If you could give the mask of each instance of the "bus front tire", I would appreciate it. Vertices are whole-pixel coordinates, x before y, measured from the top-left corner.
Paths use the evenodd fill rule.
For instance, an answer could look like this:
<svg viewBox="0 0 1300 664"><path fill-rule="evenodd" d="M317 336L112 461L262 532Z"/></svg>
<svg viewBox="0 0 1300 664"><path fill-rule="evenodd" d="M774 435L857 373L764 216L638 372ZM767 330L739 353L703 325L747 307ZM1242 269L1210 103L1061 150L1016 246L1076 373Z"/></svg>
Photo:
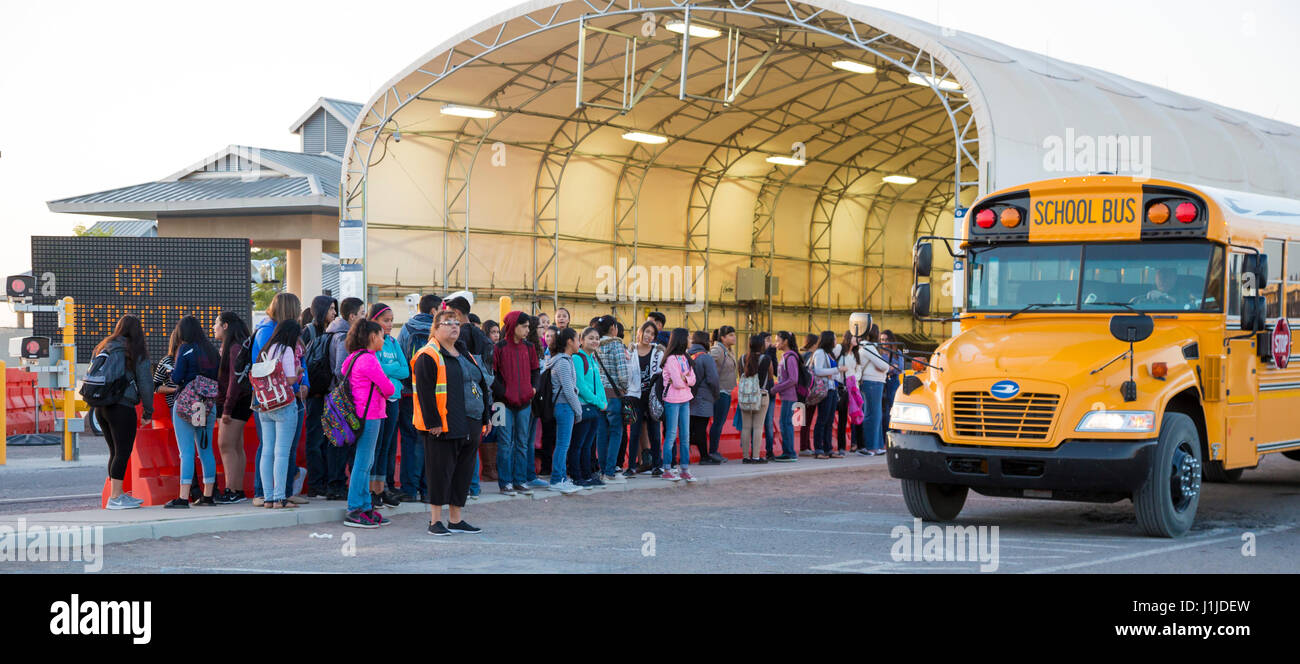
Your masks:
<svg viewBox="0 0 1300 664"><path fill-rule="evenodd" d="M1138 524L1147 536L1173 538L1186 533L1193 523L1199 502L1202 471L1201 467L1199 434L1193 420L1185 414L1169 411L1164 416L1157 445L1144 484L1133 496Z"/></svg>
<svg viewBox="0 0 1300 664"><path fill-rule="evenodd" d="M1281 453L1286 457L1293 460L1300 461L1300 450L1291 450Z"/></svg>
<svg viewBox="0 0 1300 664"><path fill-rule="evenodd" d="M933 483L916 480L903 479L902 486L906 505L913 516L928 521L950 521L956 518L964 506L969 490L967 486Z"/></svg>
<svg viewBox="0 0 1300 664"><path fill-rule="evenodd" d="M1245 468L1238 468L1230 470L1223 469L1222 461L1212 460L1204 463L1203 470L1203 478L1207 481L1214 483L1236 483L1242 476L1244 472Z"/></svg>

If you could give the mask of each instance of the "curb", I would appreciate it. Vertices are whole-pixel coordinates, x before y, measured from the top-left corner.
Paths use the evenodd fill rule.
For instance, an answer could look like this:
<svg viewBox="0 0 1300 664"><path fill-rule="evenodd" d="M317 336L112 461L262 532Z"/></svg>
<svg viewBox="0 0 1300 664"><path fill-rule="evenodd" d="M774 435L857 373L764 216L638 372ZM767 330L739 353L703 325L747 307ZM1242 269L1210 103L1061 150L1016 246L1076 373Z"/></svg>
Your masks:
<svg viewBox="0 0 1300 664"><path fill-rule="evenodd" d="M347 513L346 507L300 507L296 509L266 510L247 503L235 507L239 512L204 518L178 518L150 522L103 525L103 544L116 544L149 539L177 538L203 534L246 531L327 523L339 524ZM883 460L878 464L830 465L736 474L718 477L700 478L695 484L706 486L778 476L857 472L873 475L887 474L887 467ZM689 483L657 480L645 481L639 478L588 492L596 495L646 490L681 488ZM468 505L479 505L510 501L543 500L568 497L543 489L530 496L507 496L496 493L484 493L479 499L470 501ZM424 503L405 503L395 508L387 508L382 512L389 517L405 514L428 513L428 505ZM75 525L68 522L56 525Z"/></svg>

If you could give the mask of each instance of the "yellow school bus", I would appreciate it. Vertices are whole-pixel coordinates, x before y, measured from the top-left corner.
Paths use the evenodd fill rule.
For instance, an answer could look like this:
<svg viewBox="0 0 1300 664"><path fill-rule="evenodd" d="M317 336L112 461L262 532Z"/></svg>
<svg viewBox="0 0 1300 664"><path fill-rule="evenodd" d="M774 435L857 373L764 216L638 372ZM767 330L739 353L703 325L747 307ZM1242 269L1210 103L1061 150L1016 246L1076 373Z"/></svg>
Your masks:
<svg viewBox="0 0 1300 664"><path fill-rule="evenodd" d="M1140 528L1149 535L1173 537L1186 533L1196 515L1202 480L1232 482L1272 452L1300 460L1300 356L1293 355L1292 328L1300 324L1300 201L1158 180L1102 175L1048 180L995 192L980 199L967 211L965 239L921 238L914 252L913 315L930 321L930 265L936 243L954 254L960 302L959 330L903 380L892 409L887 458L891 475L901 480L906 504L914 517L943 521L957 517L970 490L989 496L1104 502L1132 499Z"/></svg>

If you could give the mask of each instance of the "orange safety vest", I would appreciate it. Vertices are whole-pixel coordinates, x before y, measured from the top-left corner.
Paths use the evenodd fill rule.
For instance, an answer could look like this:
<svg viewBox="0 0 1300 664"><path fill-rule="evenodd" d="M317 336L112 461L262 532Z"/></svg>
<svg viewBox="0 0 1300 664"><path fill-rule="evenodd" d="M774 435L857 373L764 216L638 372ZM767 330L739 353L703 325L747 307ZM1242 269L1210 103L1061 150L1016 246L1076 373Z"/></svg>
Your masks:
<svg viewBox="0 0 1300 664"><path fill-rule="evenodd" d="M431 334L428 341L415 355L410 362L410 373L412 381L413 395L413 424L418 430L425 431L431 430L424 424L422 409L419 400L419 388L415 368L416 360L422 355L427 355L435 362L437 369L437 376L435 388L435 400L444 431L448 423L446 368L441 358L440 346ZM477 358L470 352L471 359L476 365L480 365Z"/></svg>

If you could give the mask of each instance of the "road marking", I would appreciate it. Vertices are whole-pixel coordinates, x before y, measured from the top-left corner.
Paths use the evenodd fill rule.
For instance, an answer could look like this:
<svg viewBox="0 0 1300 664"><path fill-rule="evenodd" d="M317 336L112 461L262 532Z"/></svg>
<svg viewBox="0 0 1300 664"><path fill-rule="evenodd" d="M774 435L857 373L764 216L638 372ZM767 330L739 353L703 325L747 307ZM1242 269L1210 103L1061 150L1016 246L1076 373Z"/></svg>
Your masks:
<svg viewBox="0 0 1300 664"><path fill-rule="evenodd" d="M223 572L246 573L285 574L297 574L301 575L316 574L341 574L344 572L310 571L280 570L253 568L230 568L185 566L179 567L165 567L159 568L159 571L164 573L172 571L202 571Z"/></svg>
<svg viewBox="0 0 1300 664"><path fill-rule="evenodd" d="M55 496L31 497L20 498L0 499L0 504L11 504L33 502L80 499L102 497L100 493L91 493L87 494L78 494Z"/></svg>
<svg viewBox="0 0 1300 664"><path fill-rule="evenodd" d="M1216 529L1205 535L1203 539L1167 546L1094 560L1026 571L1025 573L1049 573L1127 560L1192 548L1228 542L1241 542L1240 533L1226 537L1212 538L1212 536L1228 530L1226 529ZM1272 534L1282 532L1294 528L1296 524L1286 524L1260 531L1256 534Z"/></svg>

